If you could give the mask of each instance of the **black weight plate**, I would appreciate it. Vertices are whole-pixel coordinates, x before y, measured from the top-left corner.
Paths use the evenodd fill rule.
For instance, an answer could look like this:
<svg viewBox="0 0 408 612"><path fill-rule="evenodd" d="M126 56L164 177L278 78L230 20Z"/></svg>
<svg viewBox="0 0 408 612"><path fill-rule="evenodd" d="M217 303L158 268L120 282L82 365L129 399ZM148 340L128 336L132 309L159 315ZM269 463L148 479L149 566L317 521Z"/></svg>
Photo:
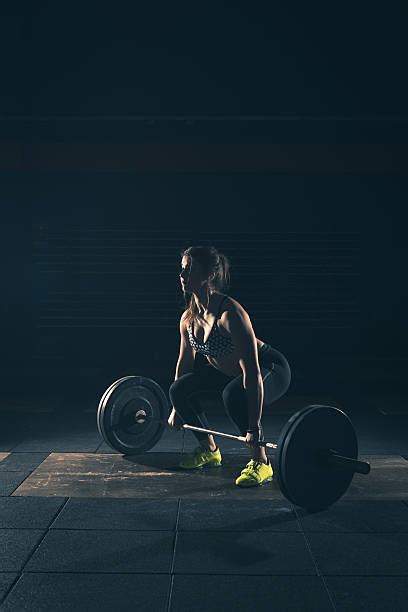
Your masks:
<svg viewBox="0 0 408 612"><path fill-rule="evenodd" d="M168 412L168 400L160 385L151 379L139 376L128 376L116 381L106 390L101 399L98 409L97 420L98 428L103 438L112 448L126 455L132 455L147 451L155 445L163 433Z"/></svg>
<svg viewBox="0 0 408 612"><path fill-rule="evenodd" d="M342 496L351 483L354 473L351 469L343 466L331 465L322 458L321 454L329 448L341 455L356 459L358 455L358 449L357 438L352 423L346 414L338 408L321 405L311 405L294 414L283 429L278 442L277 465L277 472L278 480L282 493L291 501L301 507L311 510L320 510L328 507Z"/></svg>
<svg viewBox="0 0 408 612"><path fill-rule="evenodd" d="M98 406L97 419L97 423L98 429L101 435L108 444L109 444L105 431L104 425L104 421L102 417L104 403L106 396L110 393L112 389L124 380L131 378L133 376L127 376L113 382L106 390L102 396Z"/></svg>

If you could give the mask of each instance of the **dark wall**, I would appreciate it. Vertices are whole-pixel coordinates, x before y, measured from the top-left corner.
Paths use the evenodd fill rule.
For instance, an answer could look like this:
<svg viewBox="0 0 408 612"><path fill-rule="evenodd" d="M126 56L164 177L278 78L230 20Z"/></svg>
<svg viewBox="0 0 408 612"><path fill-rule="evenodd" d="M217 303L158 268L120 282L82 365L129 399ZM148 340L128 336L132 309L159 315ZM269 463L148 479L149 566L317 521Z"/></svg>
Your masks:
<svg viewBox="0 0 408 612"><path fill-rule="evenodd" d="M121 2L105 7L98 2L64 8L55 3L41 2L1 8L0 41L2 56L0 106L2 384L3 393L83 390L95 395L117 376L138 371L167 385L172 381L178 352L178 321L182 305L177 276L180 250L194 243L213 244L229 256L233 265L230 293L247 307L258 336L285 352L294 369L293 393L405 393L406 299L406 222L408 137L406 70L406 7L401 3L384 7L323 7L272 5L266 9L217 4L217 11L190 8L188 12L167 3L158 6Z"/></svg>
<svg viewBox="0 0 408 612"><path fill-rule="evenodd" d="M230 294L246 306L258 336L286 354L294 369L293 392L333 392L361 387L369 391L404 390L405 344L407 339L405 266L407 259L403 212L406 193L406 179L390 177L205 176L55 175L2 177L13 197L6 203L2 230L4 298L3 305L4 390L21 390L18 381L23 379L25 388L40 391L74 384L89 390L125 374L138 372L169 384L173 379L179 344L178 320L184 305L178 282L179 250L193 244L213 244L230 256L232 266ZM21 201L11 201L19 192Z"/></svg>
<svg viewBox="0 0 408 612"><path fill-rule="evenodd" d="M268 115L273 114L406 114L408 99L405 75L407 48L406 30L407 6L402 2L388 2L387 6L361 3L344 3L336 9L328 3L273 3L259 4L218 2L215 8L164 2L138 3L121 0L114 4L97 2L61 4L47 1L32 3L5 3L1 10L0 41L4 61L1 99L1 112L43 115L224 114Z"/></svg>

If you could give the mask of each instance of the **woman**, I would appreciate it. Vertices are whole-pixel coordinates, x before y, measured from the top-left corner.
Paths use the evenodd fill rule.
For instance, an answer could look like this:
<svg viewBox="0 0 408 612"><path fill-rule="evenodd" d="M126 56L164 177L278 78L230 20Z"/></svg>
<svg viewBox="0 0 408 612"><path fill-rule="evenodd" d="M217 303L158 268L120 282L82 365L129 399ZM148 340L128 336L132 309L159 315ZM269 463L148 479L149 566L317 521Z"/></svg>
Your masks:
<svg viewBox="0 0 408 612"><path fill-rule="evenodd" d="M291 376L289 364L284 356L268 344L256 338L250 319L244 308L233 298L223 293L229 282L229 261L213 247L193 246L182 252L180 279L187 307L180 319L180 352L176 368L175 380L168 392L173 408L168 420L170 427L180 428L183 423L210 429L206 416L200 408L198 400L202 392L215 391L221 395L227 413L246 439L252 457L235 482L240 486L260 485L272 479L273 471L264 449L254 443L264 440L261 422L262 408L282 396L288 389ZM183 455L179 466L186 469L220 466L222 458L212 436L201 432L193 432L200 444L193 452ZM196 352L204 355L208 362L201 370L193 371Z"/></svg>

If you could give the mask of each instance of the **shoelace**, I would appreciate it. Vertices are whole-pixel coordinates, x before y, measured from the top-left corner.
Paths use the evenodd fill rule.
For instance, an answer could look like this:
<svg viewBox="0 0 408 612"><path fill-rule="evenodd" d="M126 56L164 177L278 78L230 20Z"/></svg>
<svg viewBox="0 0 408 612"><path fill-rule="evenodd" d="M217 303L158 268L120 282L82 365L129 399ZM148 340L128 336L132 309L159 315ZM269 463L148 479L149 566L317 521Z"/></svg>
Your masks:
<svg viewBox="0 0 408 612"><path fill-rule="evenodd" d="M250 469L252 468L252 469L256 467L261 465L262 463L263 462L252 460L249 461L246 467Z"/></svg>
<svg viewBox="0 0 408 612"><path fill-rule="evenodd" d="M253 473L257 466L261 466L262 462L253 460L251 459L248 463L246 467L247 468L244 468L242 472L256 480L257 480L256 476Z"/></svg>

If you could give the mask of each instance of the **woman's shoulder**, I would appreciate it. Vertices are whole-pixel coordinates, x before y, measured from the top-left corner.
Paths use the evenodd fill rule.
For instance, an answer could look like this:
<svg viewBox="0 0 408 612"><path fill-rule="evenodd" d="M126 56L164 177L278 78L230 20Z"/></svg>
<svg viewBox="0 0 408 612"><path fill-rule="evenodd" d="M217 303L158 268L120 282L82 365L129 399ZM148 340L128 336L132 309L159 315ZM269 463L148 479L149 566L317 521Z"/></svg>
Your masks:
<svg viewBox="0 0 408 612"><path fill-rule="evenodd" d="M187 308L181 315L180 320L180 321L183 326L184 324L184 327L188 327L190 325L191 321L191 317L189 312Z"/></svg>
<svg viewBox="0 0 408 612"><path fill-rule="evenodd" d="M235 299L231 296L229 295L223 294L224 296L225 297L221 299L221 306L220 315L225 312L229 312L236 311L245 312L245 310L241 304Z"/></svg>
<svg viewBox="0 0 408 612"><path fill-rule="evenodd" d="M234 298L230 295L225 294L221 294L221 296L223 296L222 300L224 299L225 301L221 302L224 304L230 307L241 308L243 308L241 304Z"/></svg>

